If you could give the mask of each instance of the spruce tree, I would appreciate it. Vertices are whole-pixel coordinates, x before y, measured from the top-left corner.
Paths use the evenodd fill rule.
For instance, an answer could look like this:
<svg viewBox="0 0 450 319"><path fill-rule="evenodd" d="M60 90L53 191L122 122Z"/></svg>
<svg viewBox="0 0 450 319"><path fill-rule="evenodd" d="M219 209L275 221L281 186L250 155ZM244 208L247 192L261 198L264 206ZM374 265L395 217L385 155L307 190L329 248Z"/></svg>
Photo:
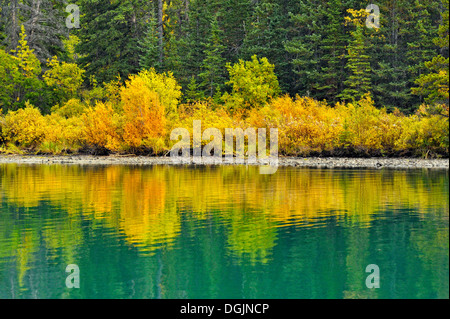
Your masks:
<svg viewBox="0 0 450 319"><path fill-rule="evenodd" d="M145 19L151 7L149 1L139 0L107 1L96 0L79 0L80 6L80 10L83 14L82 19L81 28L76 32L81 41L77 48L78 52L84 56L78 61L86 71L86 78L96 77L99 83L114 80L119 74L121 78L126 78L131 74L136 73L140 67L139 63L140 59L139 40L142 40L145 32Z"/></svg>
<svg viewBox="0 0 450 319"><path fill-rule="evenodd" d="M275 70L281 85L284 90L289 91L291 79L291 68L289 62L288 54L284 49L284 42L287 37L289 21L285 18L287 14L286 9L283 5L285 1L262 0L257 2L250 18L248 19L246 37L245 37L240 57L245 60L249 60L254 55L265 57L275 65Z"/></svg>
<svg viewBox="0 0 450 319"><path fill-rule="evenodd" d="M449 99L449 4L448 0L444 0L443 3L441 23L438 29L438 37L433 39L434 44L439 47L439 55L436 56L430 61L425 62L425 67L427 68L427 72L419 77L414 83L419 86L412 89L413 94L424 96L427 103L436 105L437 104L445 104L448 111Z"/></svg>
<svg viewBox="0 0 450 319"><path fill-rule="evenodd" d="M346 29L344 25L343 13L344 9L341 0L333 0L328 2L322 9L323 15L322 39L320 44L320 48L322 52L320 60L320 70L316 73L317 83L313 90L317 92L315 97L320 100L325 99L330 103L334 103L338 101L337 96L341 93L344 88L345 72L345 61L343 57L346 51L346 45L348 37L346 34Z"/></svg>
<svg viewBox="0 0 450 319"><path fill-rule="evenodd" d="M151 8L150 13L145 26L146 29L142 40L138 41L140 51L139 60L139 67L142 69L149 69L153 67L157 70L160 70L162 66L159 63L159 42L157 26L157 19L155 15L154 8Z"/></svg>
<svg viewBox="0 0 450 319"><path fill-rule="evenodd" d="M371 73L370 58L367 54L368 46L368 41L364 31L366 27L363 20L366 15L364 10L348 10L351 16L347 18L347 21L355 26L355 30L351 32L351 39L347 49L348 49L347 62L346 67L349 72L347 79L344 83L345 84L345 88L339 96L343 101L353 101L358 100L371 91Z"/></svg>
<svg viewBox="0 0 450 319"><path fill-rule="evenodd" d="M224 49L222 42L223 31L220 28L218 23L217 16L213 16L211 23L211 27L210 36L205 46L206 47L205 52L206 56L202 63L202 71L199 75L199 77L202 81L201 85L204 87L208 96L213 97L219 89L219 92L224 85L226 77L225 70L225 59L222 57Z"/></svg>
<svg viewBox="0 0 450 319"><path fill-rule="evenodd" d="M320 29L319 23L320 23L321 4L317 1L299 1L298 14L290 13L291 28L293 34L293 38L285 43L285 49L291 56L291 63L293 71L296 75L294 82L294 91L300 95L311 96L315 96L314 88L317 87L317 75L320 70L320 56L322 53L320 49L320 42L321 36L319 31Z"/></svg>

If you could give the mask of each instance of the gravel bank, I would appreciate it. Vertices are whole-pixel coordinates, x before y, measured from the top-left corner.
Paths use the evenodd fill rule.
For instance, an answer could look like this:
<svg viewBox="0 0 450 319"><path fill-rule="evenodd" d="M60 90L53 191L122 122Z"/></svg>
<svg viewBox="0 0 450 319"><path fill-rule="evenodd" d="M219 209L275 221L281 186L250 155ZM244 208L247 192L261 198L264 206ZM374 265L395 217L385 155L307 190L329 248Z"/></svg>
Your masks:
<svg viewBox="0 0 450 319"><path fill-rule="evenodd" d="M416 169L420 168L439 169L449 169L449 159L427 159L405 158L302 158L286 157L279 159L279 166L307 167L316 168L374 168L379 169L383 168L400 169ZM155 157L133 156L98 156L78 155L56 156L40 156L0 155L0 164L10 163L27 164L61 164L84 165L174 165L170 157Z"/></svg>

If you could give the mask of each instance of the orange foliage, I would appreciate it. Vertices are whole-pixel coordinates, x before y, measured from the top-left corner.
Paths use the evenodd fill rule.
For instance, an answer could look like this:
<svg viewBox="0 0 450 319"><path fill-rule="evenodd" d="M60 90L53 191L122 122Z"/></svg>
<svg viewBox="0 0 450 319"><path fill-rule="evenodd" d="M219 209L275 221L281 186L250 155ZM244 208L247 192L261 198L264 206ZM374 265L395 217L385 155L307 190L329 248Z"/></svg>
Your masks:
<svg viewBox="0 0 450 319"><path fill-rule="evenodd" d="M150 146L152 139L162 137L165 131L165 111L164 107L160 102L159 95L155 92L150 90L144 81L139 77L133 77L121 91L121 98L123 106L124 116L124 133L123 137L125 144L133 148L138 148L144 146Z"/></svg>
<svg viewBox="0 0 450 319"><path fill-rule="evenodd" d="M96 147L105 148L111 150L118 150L120 146L120 138L117 131L120 121L120 117L115 114L111 105L100 102L98 102L95 107L91 107L83 114L84 128L84 137L87 144Z"/></svg>

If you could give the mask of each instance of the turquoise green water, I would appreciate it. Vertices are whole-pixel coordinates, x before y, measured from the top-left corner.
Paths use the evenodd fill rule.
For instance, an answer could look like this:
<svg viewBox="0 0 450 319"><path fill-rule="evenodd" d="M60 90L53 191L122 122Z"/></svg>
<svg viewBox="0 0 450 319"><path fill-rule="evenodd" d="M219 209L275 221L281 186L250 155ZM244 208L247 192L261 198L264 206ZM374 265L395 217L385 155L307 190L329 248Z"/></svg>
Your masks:
<svg viewBox="0 0 450 319"><path fill-rule="evenodd" d="M5 164L0 166L0 298L449 298L449 171L332 170L280 168L275 175L260 175L257 167L215 167L203 168L158 166L148 168L124 166L98 167L66 166L32 166ZM366 285L366 267L374 263L380 268L380 289L369 289ZM80 271L80 289L66 288L67 264L77 264Z"/></svg>

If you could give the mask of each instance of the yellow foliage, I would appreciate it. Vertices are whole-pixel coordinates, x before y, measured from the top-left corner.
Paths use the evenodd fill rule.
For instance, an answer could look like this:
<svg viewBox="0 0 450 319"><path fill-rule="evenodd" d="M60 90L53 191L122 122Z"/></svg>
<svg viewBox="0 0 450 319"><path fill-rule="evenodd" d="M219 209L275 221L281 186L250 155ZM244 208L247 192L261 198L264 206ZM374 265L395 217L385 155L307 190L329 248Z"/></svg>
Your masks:
<svg viewBox="0 0 450 319"><path fill-rule="evenodd" d="M83 103L78 99L71 99L62 105L63 106L56 105L51 109L52 113L55 113L63 117L70 118L76 116L80 116L85 111L86 107L84 103Z"/></svg>
<svg viewBox="0 0 450 319"><path fill-rule="evenodd" d="M404 119L404 128L401 135L395 143L396 149L406 150L410 150L420 156L427 157L431 154L448 154L449 136L449 122L447 117L437 114L422 116L419 110L418 114L412 116Z"/></svg>
<svg viewBox="0 0 450 319"><path fill-rule="evenodd" d="M316 150L318 151L329 150L333 147L342 129L341 120L335 109L327 106L326 104L307 97L298 97L294 100L288 96L284 96L273 100L269 108L262 108L258 113L265 112L264 120L257 119L257 115L251 114L248 120L256 124L265 124L265 127L277 126L279 130L279 146L281 151L286 154L295 155L307 154L309 151Z"/></svg>
<svg viewBox="0 0 450 319"><path fill-rule="evenodd" d="M165 108L160 102L157 92L151 91L142 77L137 76L126 82L126 87L122 88L121 93L121 97L124 114L123 138L126 145L133 148L138 148L144 146L151 146L152 139L158 138L162 137L165 131Z"/></svg>
<svg viewBox="0 0 450 319"><path fill-rule="evenodd" d="M191 137L193 136L193 121L200 120L201 122L201 128L202 132L209 128L217 128L225 137L225 128L234 128L235 126L231 117L228 112L224 108L220 108L213 110L208 102L204 101L202 102L198 102L194 104L188 105L184 105L184 112L180 114L180 122L176 123L172 125L171 129L179 128L183 128L187 129L190 133ZM202 140L202 144L206 145L204 144L210 143L206 140Z"/></svg>
<svg viewBox="0 0 450 319"><path fill-rule="evenodd" d="M239 112L230 110L205 101L178 106L176 89L164 86L165 81L175 83L169 77L149 71L131 77L122 87L119 80L104 86L111 101L98 103L93 107L86 108L87 102L71 99L61 106L54 106L52 115L42 116L37 108L26 102L26 108L10 112L0 119L0 140L2 152L20 152L22 147L47 153L58 153L77 150L86 145L115 152L141 153L150 151L154 154L161 154L176 142L170 140L170 133L177 128L186 128L193 135L193 120L201 120L202 132L209 128L218 128L225 137L225 129L277 128L279 135L279 154L289 156L328 155L365 155L378 156L387 155L448 156L449 136L448 105L421 106L415 115L405 116L397 110L393 113L375 107L371 95L366 95L359 101L347 104L339 103L333 107L324 102L320 102L308 97L295 97L284 96L272 99L268 105ZM168 114L167 105L176 106L177 112ZM210 140L202 140L204 146Z"/></svg>
<svg viewBox="0 0 450 319"><path fill-rule="evenodd" d="M96 147L105 148L114 151L119 150L120 146L120 136L117 129L120 125L121 117L113 112L112 105L99 102L92 108L90 108L84 113L82 118L84 123L84 137L87 144Z"/></svg>
<svg viewBox="0 0 450 319"><path fill-rule="evenodd" d="M49 58L47 65L49 69L43 74L43 78L47 85L54 88L54 91L60 92L61 95L71 97L75 96L83 81L83 76L85 71L77 66L77 64L73 63L60 62L55 55L51 60Z"/></svg>
<svg viewBox="0 0 450 319"><path fill-rule="evenodd" d="M67 119L55 113L45 116L45 136L42 143L39 148L41 152L48 153L59 153L67 151L76 151L83 143L83 122L81 117L72 117Z"/></svg>
<svg viewBox="0 0 450 319"><path fill-rule="evenodd" d="M26 39L27 35L25 30L24 25L21 25L21 31L20 36L19 45L16 50L11 51L17 54L17 58L19 61L19 66L22 71L23 75L27 78L33 78L41 73L41 66L39 61L34 54L34 50L30 49L28 42Z"/></svg>
<svg viewBox="0 0 450 319"><path fill-rule="evenodd" d="M166 115L171 117L176 116L177 112L177 108L182 94L181 91L181 86L179 85L171 72L159 74L153 69L141 71L138 75L134 75L130 77L130 81L140 78L150 90L156 92L158 95L160 100L160 104L165 108Z"/></svg>
<svg viewBox="0 0 450 319"><path fill-rule="evenodd" d="M342 146L351 146L364 149L372 149L376 150L381 149L382 143L382 135L385 133L380 125L380 118L385 111L376 109L370 96L365 96L362 100L356 103L350 103L344 106L342 105L337 109L344 118L344 131L342 132L340 141Z"/></svg>
<svg viewBox="0 0 450 319"><path fill-rule="evenodd" d="M45 138L45 120L38 109L26 101L26 106L24 109L20 109L16 111L9 111L7 115L5 116L2 127L2 134L6 142L10 142L18 144L24 147L36 147Z"/></svg>

